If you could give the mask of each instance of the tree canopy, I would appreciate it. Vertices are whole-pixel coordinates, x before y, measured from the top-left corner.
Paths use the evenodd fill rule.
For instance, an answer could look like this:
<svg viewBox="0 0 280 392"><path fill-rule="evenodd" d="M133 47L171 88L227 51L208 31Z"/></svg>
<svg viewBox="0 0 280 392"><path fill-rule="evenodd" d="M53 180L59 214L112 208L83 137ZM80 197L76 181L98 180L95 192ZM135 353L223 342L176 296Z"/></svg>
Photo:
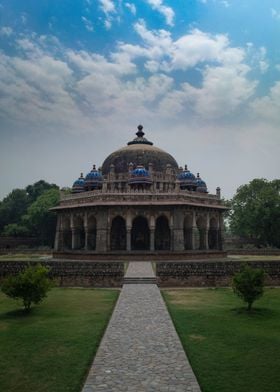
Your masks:
<svg viewBox="0 0 280 392"><path fill-rule="evenodd" d="M235 234L253 239L254 239L259 246L269 246L280 247L280 180L268 181L264 179L254 179L248 184L240 186L237 191L231 202L231 210L229 219L231 231Z"/></svg>
<svg viewBox="0 0 280 392"><path fill-rule="evenodd" d="M52 245L54 240L56 218L54 213L48 210L52 207L58 204L59 198L59 189L57 185L48 183L42 180L40 180L32 185L28 185L25 189L15 189L6 197L0 203L0 235L13 236L35 236L40 239L41 244L46 245Z"/></svg>

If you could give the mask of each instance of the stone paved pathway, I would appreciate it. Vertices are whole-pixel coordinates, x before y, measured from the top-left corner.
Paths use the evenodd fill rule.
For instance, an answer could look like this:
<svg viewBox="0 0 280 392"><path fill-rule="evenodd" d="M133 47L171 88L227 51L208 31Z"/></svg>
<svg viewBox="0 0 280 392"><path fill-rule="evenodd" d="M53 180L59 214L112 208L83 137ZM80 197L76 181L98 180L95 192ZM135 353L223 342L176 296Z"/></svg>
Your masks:
<svg viewBox="0 0 280 392"><path fill-rule="evenodd" d="M155 284L124 284L118 301L84 386L82 392L150 392L154 391L159 392L167 391L172 392L200 392L200 389L175 330L158 288ZM127 271L128 276L151 276L153 272L150 262L132 262Z"/></svg>
<svg viewBox="0 0 280 392"><path fill-rule="evenodd" d="M128 266L128 268L126 272L125 277L136 277L140 278L155 277L155 274L153 270L152 265L150 262L130 262Z"/></svg>

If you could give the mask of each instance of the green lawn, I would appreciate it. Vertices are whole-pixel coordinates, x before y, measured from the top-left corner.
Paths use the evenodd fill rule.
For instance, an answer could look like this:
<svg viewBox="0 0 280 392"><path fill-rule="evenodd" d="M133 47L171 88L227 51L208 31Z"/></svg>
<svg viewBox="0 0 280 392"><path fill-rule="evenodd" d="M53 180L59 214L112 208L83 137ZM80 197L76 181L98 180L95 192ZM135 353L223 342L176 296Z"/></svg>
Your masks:
<svg viewBox="0 0 280 392"><path fill-rule="evenodd" d="M255 303L255 310L250 315L242 309L243 303L233 295L230 289L179 289L175 290L163 290L163 294L176 328L203 392L280 392L280 289L266 289L264 297Z"/></svg>
<svg viewBox="0 0 280 392"><path fill-rule="evenodd" d="M3 261L27 261L25 262L32 261L39 261L43 259L47 259L51 258L51 255L46 253L45 253L41 252L43 253L14 253L4 254L0 255L0 262Z"/></svg>
<svg viewBox="0 0 280 392"><path fill-rule="evenodd" d="M118 296L118 290L84 289L67 289L55 288L49 293L48 297L41 305L34 307L30 315L26 315L19 309L20 305L0 293L0 391L7 392L53 392L80 391L81 387L105 329Z"/></svg>
<svg viewBox="0 0 280 392"><path fill-rule="evenodd" d="M231 253L228 257L228 259L239 261L253 262L264 261L280 261L280 256L278 255L237 255L231 255Z"/></svg>

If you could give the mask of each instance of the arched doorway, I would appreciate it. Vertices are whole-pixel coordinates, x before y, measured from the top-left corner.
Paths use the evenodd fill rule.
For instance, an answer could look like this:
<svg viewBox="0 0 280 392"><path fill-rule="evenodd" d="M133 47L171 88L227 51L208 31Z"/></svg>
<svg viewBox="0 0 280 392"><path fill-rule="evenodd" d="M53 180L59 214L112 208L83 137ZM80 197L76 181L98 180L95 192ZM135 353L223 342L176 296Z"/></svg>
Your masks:
<svg viewBox="0 0 280 392"><path fill-rule="evenodd" d="M110 238L111 250L126 250L126 226L125 219L120 216L118 216L113 219L111 227Z"/></svg>
<svg viewBox="0 0 280 392"><path fill-rule="evenodd" d="M62 248L65 249L71 249L72 247L72 234L70 224L70 217L63 217L62 228L63 228L62 237Z"/></svg>
<svg viewBox="0 0 280 392"><path fill-rule="evenodd" d="M90 250L95 250L96 248L96 218L93 216L89 216L88 221L88 231L87 248Z"/></svg>
<svg viewBox="0 0 280 392"><path fill-rule="evenodd" d="M161 216L156 219L155 235L155 250L170 250L171 238L170 234L170 230L168 220L165 216Z"/></svg>
<svg viewBox="0 0 280 392"><path fill-rule="evenodd" d="M72 233L74 236L74 240L73 249L84 249L85 245L85 235L84 222L82 217L80 216L74 216L74 226L72 229Z"/></svg>
<svg viewBox="0 0 280 392"><path fill-rule="evenodd" d="M206 217L204 216L199 216L196 222L198 230L199 236L199 245L198 249L203 250L207 249L206 248Z"/></svg>
<svg viewBox="0 0 280 392"><path fill-rule="evenodd" d="M133 221L131 235L131 246L132 250L149 250L150 248L150 233L148 223L146 218L142 217L138 216L140 217L136 217Z"/></svg>
<svg viewBox="0 0 280 392"><path fill-rule="evenodd" d="M208 234L208 241L209 249L218 249L218 228L217 221L214 217L210 219L210 224Z"/></svg>

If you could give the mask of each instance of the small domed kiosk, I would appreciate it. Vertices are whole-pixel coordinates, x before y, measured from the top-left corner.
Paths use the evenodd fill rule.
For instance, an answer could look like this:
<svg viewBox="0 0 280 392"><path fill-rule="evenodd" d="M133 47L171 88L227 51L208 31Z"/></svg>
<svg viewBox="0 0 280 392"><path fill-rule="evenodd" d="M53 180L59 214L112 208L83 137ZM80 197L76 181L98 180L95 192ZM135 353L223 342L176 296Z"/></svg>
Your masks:
<svg viewBox="0 0 280 392"><path fill-rule="evenodd" d="M145 137L143 126L139 124L135 137L124 146L111 153L97 170L95 164L84 178L82 174L73 184L71 194L62 195L59 205L54 209L58 214L55 247L55 256L63 258L78 258L104 260L120 258L129 260L138 259L177 259L200 258L224 256L223 247L223 212L227 209L220 198L220 188L213 194L209 193L206 183L197 173L197 177L186 167L181 169L172 155L157 147Z"/></svg>

